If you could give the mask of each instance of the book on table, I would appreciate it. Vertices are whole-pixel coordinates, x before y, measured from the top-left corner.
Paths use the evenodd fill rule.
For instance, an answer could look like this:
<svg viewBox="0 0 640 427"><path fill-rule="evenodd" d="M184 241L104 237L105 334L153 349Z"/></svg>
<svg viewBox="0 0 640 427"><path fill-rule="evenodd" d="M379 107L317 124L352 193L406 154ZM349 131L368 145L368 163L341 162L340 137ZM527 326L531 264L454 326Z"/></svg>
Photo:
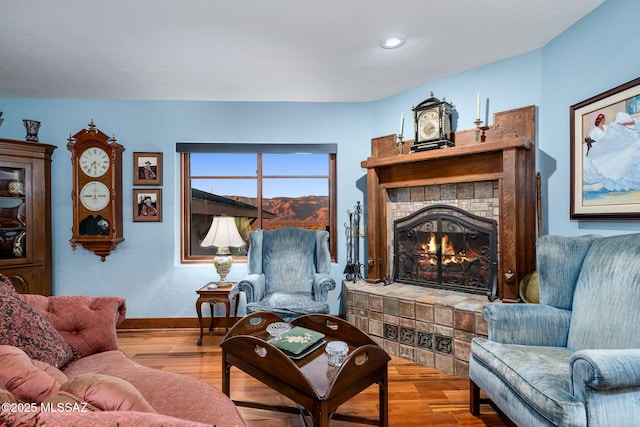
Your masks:
<svg viewBox="0 0 640 427"><path fill-rule="evenodd" d="M299 355L310 348L317 347L318 344L321 344L325 335L319 332L302 327L297 326L275 338L268 340L270 344L292 355Z"/></svg>

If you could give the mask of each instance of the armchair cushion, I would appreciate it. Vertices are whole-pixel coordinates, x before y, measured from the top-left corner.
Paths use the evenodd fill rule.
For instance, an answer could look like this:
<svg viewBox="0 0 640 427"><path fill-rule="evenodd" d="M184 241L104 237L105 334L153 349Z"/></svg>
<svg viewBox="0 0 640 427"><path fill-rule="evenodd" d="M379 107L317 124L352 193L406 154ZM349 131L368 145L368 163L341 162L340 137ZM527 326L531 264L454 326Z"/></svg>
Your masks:
<svg viewBox="0 0 640 427"><path fill-rule="evenodd" d="M8 345L21 348L30 357L60 368L61 368L74 358L73 350L57 330L32 307L22 296L18 294L5 276L0 275L0 345Z"/></svg>
<svg viewBox="0 0 640 427"><path fill-rule="evenodd" d="M257 302L247 304L247 314L265 311L271 312L279 315L284 318L297 317L303 314L307 314L311 313L318 314L325 314L329 313L329 307L326 303L313 300L311 293L300 292L296 293L289 293L277 292L271 294Z"/></svg>
<svg viewBox="0 0 640 427"><path fill-rule="evenodd" d="M472 351L476 362L494 372L506 382L521 399L531 406L546 419L555 424L565 426L584 425L585 419L584 413L585 409L583 403L571 395L570 386L569 361L572 355L571 351L563 347L520 345L511 344L507 345L476 337L472 342ZM484 383L482 378L473 378L479 383Z"/></svg>

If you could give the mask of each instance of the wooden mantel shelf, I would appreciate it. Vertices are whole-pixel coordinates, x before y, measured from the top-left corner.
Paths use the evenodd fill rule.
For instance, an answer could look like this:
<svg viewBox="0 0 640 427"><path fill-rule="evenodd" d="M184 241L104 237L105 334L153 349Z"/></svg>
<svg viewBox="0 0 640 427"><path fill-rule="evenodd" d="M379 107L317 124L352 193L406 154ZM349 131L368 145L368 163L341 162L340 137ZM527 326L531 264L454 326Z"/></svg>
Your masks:
<svg viewBox="0 0 640 427"><path fill-rule="evenodd" d="M461 157L480 153L495 152L511 149L518 148L529 150L534 148L533 144L528 138L522 137L514 137L498 141L481 143L466 146L445 148L434 150L392 156L380 157L370 157L361 162L361 166L366 169L402 164L434 160L444 158ZM411 140L403 143L410 146L414 141ZM394 134L384 138L395 138Z"/></svg>
<svg viewBox="0 0 640 427"><path fill-rule="evenodd" d="M498 267L498 297L504 302L516 302L518 297L518 282L526 275L535 269L536 212L535 167L535 105L502 112L494 114L494 124L487 128L482 142L476 142L474 128L453 133L454 147L411 153L410 149L413 141L405 141L400 148L396 143L396 135L389 135L372 139L371 156L361 162L361 166L367 169L367 189L368 283L374 283L388 279L392 269L387 264L388 252L393 250L387 240L389 226L386 207L389 189L418 186L494 180L498 182L499 194L499 222L498 237L500 253Z"/></svg>

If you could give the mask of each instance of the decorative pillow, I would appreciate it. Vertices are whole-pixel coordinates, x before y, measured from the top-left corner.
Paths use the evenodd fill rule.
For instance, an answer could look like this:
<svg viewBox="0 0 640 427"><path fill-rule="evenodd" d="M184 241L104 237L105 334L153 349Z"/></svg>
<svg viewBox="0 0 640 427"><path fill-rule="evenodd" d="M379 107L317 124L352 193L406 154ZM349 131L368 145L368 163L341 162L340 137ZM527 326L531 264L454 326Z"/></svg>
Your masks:
<svg viewBox="0 0 640 427"><path fill-rule="evenodd" d="M13 395L6 389L0 381L0 404L5 403L15 403L17 402Z"/></svg>
<svg viewBox="0 0 640 427"><path fill-rule="evenodd" d="M0 345L8 345L21 348L32 358L46 363L58 368L64 367L74 356L72 350L56 329L23 299L10 284L5 276L0 275Z"/></svg>
<svg viewBox="0 0 640 427"><path fill-rule="evenodd" d="M131 383L119 378L102 374L82 374L72 379L61 386L60 391L68 393L97 408L104 411L132 411L156 413L152 406L148 403L139 391ZM61 396L52 396L51 399L61 399Z"/></svg>
<svg viewBox="0 0 640 427"><path fill-rule="evenodd" d="M47 321L53 325L63 338L79 356L86 356L100 352L118 349L116 326L125 318L126 308L123 297L96 297L81 295L48 297L32 294L25 294L20 296Z"/></svg>
<svg viewBox="0 0 640 427"><path fill-rule="evenodd" d="M9 392L17 399L26 402L42 402L45 398L59 390L62 382L66 382L67 378L63 373L52 367L49 369L42 369L34 364L30 357L22 349L12 346L0 345L0 381ZM52 375L46 371L52 372L55 375Z"/></svg>
<svg viewBox="0 0 640 427"><path fill-rule="evenodd" d="M36 360L31 360L33 365L48 374L61 384L66 383L69 379L66 374L61 371L53 366L43 362Z"/></svg>

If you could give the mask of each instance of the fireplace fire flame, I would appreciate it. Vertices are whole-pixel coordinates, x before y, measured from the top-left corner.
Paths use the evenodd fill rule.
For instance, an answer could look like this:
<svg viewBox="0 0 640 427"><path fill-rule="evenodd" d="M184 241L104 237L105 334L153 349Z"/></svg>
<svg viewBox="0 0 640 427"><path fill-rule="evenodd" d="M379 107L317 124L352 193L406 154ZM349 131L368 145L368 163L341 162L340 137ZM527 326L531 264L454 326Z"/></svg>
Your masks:
<svg viewBox="0 0 640 427"><path fill-rule="evenodd" d="M394 281L427 287L453 290L470 293L486 293L490 301L495 299L497 287L496 265L497 251L495 238L497 234L497 224L495 220L478 216L454 206L442 205L430 205L403 218L394 221Z"/></svg>
<svg viewBox="0 0 640 427"><path fill-rule="evenodd" d="M453 263L460 264L471 260L464 251L459 251L457 253L452 243L446 234L441 237L440 245L442 257L442 264L447 265ZM429 242L421 245L422 252L419 263L422 267L426 264L434 266L438 264L438 259L437 255L438 251L437 236L431 232Z"/></svg>

